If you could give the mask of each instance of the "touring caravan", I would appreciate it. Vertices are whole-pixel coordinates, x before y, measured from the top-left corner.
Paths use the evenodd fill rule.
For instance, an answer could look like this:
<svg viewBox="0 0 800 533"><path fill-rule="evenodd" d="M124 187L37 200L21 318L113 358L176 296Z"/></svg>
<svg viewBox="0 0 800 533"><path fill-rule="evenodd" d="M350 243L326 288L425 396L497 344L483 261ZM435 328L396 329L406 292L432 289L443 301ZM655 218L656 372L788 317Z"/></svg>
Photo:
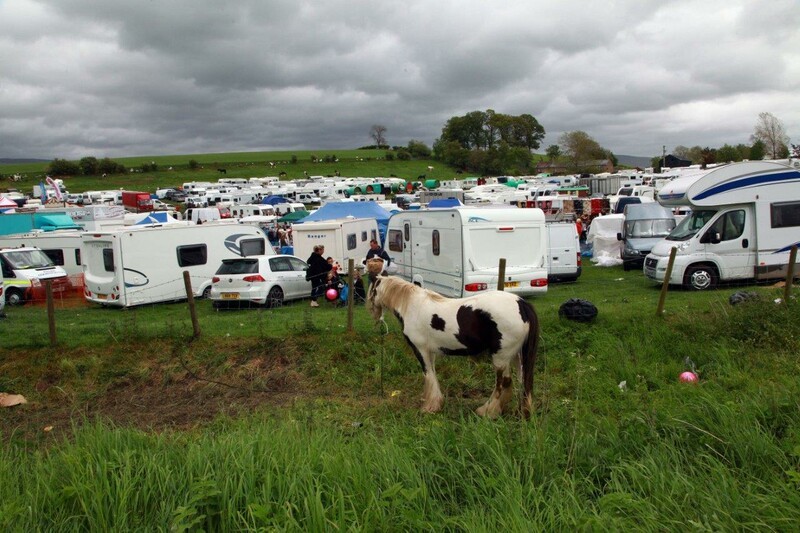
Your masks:
<svg viewBox="0 0 800 533"><path fill-rule="evenodd" d="M449 297L462 297L497 288L500 258L506 258L504 284L505 290L524 296L546 293L548 285L548 237L543 210L535 209L461 207L463 208L404 211L390 217L384 246L392 259L396 275L421 286Z"/></svg>
<svg viewBox="0 0 800 533"><path fill-rule="evenodd" d="M664 280L671 249L677 248L676 257L669 283L695 290L713 289L720 281L747 279L763 280L786 277L790 248L800 242L800 171L779 163L761 161L737 163L718 167L703 175L675 179L662 188L657 199L664 206L689 206L692 210L665 239L657 243L645 260L644 273L648 278L660 282Z"/></svg>
<svg viewBox="0 0 800 533"><path fill-rule="evenodd" d="M375 218L342 218L338 219L292 224L292 240L294 248L294 255L305 260L310 256L315 245L325 245L325 256L333 257L343 268L347 268L349 258L353 258L355 265L360 265L370 248L369 243L371 239L379 240L378 224Z"/></svg>
<svg viewBox="0 0 800 533"><path fill-rule="evenodd" d="M190 273L194 296L206 296L210 292L212 279L223 259L260 255L270 255L274 253L261 230L252 226L225 224L196 225L189 223L177 223L164 226L129 227L123 230L83 234L84 295L87 300L104 305L123 307L186 299L183 271Z"/></svg>

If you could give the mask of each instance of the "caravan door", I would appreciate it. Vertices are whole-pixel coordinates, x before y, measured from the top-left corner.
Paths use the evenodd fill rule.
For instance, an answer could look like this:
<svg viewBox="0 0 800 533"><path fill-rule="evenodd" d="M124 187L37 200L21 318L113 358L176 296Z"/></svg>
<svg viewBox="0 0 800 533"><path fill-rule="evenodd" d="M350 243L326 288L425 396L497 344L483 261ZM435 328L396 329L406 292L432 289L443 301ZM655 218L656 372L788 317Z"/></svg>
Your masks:
<svg viewBox="0 0 800 533"><path fill-rule="evenodd" d="M387 232L385 239L384 248L387 252L392 260L395 270L395 274L408 281L412 281L412 244L411 221L407 219L402 219L400 225L391 227Z"/></svg>

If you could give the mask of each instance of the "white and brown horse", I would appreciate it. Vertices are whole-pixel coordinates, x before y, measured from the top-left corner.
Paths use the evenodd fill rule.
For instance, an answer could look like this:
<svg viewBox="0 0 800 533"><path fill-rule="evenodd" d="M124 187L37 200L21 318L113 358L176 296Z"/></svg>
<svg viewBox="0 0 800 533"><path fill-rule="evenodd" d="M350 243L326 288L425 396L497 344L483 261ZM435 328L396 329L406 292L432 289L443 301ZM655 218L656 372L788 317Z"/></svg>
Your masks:
<svg viewBox="0 0 800 533"><path fill-rule="evenodd" d="M374 318L383 322L383 308L391 309L402 325L404 336L420 363L424 374L423 411L436 412L440 410L444 400L435 372L435 360L438 355L490 355L496 374L495 389L487 402L476 411L481 416L497 417L505 411L513 395L512 366L518 366L522 384L521 409L524 417L529 418L532 407L533 375L538 343L538 318L532 306L522 298L507 292L492 291L461 299L448 298L393 276L380 276L369 286L368 305Z"/></svg>

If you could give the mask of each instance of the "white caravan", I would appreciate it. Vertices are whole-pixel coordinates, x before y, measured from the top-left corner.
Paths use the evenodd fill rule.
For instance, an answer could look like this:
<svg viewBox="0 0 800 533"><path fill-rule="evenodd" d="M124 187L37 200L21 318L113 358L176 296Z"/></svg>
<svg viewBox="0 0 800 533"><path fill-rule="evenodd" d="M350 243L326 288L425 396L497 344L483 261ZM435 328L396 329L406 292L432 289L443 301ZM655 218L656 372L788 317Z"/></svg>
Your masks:
<svg viewBox="0 0 800 533"><path fill-rule="evenodd" d="M274 255L263 232L256 227L230 224L217 224L197 225L189 223L177 223L161 226L128 227L124 230L83 234L84 294L87 300L106 305L124 307L168 301L174 301L186 298L183 276L184 271L190 272L193 295L206 297L210 291L212 279L223 259L260 255Z"/></svg>
<svg viewBox="0 0 800 533"><path fill-rule="evenodd" d="M579 237L575 221L565 222L547 222L548 236L548 281L576 281L582 272Z"/></svg>
<svg viewBox="0 0 800 533"><path fill-rule="evenodd" d="M395 266L395 273L404 279L449 297L462 297L497 288L500 257L506 259L504 283L506 291L525 296L547 293L548 283L548 238L544 213L541 209L495 208L464 208L403 211L392 216L388 224L385 247Z"/></svg>
<svg viewBox="0 0 800 533"><path fill-rule="evenodd" d="M676 257L669 283L697 290L713 288L721 281L748 279L760 280L786 277L790 248L800 242L800 171L775 162L742 162L718 167L703 175L675 179L662 188L657 200L665 206L689 206L692 210L665 239L657 243L645 260L644 273L650 279L663 283L671 249L677 247Z"/></svg>
<svg viewBox="0 0 800 533"><path fill-rule="evenodd" d="M369 244L371 239L380 240L376 218L354 218L350 217L330 220L306 222L292 225L292 240L294 248L294 255L304 260L310 257L316 244L325 246L324 257L331 257L345 269L348 269L348 260L352 258L356 266L361 265L370 248Z"/></svg>

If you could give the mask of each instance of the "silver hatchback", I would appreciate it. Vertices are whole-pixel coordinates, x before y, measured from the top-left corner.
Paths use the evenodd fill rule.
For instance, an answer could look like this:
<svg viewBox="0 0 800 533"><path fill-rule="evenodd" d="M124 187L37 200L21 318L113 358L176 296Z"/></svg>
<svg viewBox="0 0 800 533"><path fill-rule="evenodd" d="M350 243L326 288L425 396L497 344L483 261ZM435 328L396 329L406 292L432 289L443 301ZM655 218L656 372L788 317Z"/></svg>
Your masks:
<svg viewBox="0 0 800 533"><path fill-rule="evenodd" d="M304 279L308 264L294 255L271 255L269 256L254 256L224 260L213 278L210 296L214 308L251 306L252 305L278 307L285 301L311 297L311 282Z"/></svg>

